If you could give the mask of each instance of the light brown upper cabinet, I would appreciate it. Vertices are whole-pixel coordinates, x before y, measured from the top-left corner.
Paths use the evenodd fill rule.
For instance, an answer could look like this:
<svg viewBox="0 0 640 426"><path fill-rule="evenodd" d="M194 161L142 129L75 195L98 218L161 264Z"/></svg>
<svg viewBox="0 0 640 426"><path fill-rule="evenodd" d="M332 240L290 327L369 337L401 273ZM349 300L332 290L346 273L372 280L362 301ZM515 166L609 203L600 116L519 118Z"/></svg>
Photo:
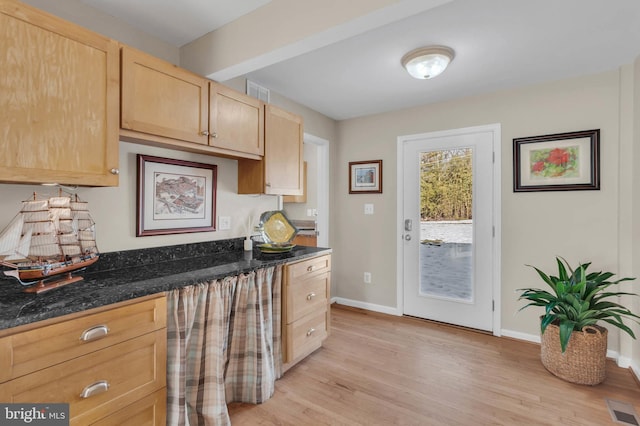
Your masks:
<svg viewBox="0 0 640 426"><path fill-rule="evenodd" d="M122 47L121 128L149 134L201 144L208 145L208 80L202 77L155 57L129 47Z"/></svg>
<svg viewBox="0 0 640 426"><path fill-rule="evenodd" d="M263 159L258 161L241 159L238 162L238 194L253 194L260 193L276 195L302 195L303 191L303 122L302 117L269 104L265 108L265 154Z"/></svg>
<svg viewBox="0 0 640 426"><path fill-rule="evenodd" d="M124 45L122 51L122 85L121 134L125 140L165 145L174 148L221 156L259 159L264 153L264 123L262 102L216 83L165 61Z"/></svg>
<svg viewBox="0 0 640 426"><path fill-rule="evenodd" d="M210 144L216 147L260 156L264 156L264 112L263 103L257 99L235 91L218 83L210 82L210 115L209 122Z"/></svg>
<svg viewBox="0 0 640 426"><path fill-rule="evenodd" d="M303 174L302 191L302 195L286 195L282 198L284 203L303 203L303 204L307 202L307 191L308 169L308 165L305 160L303 163Z"/></svg>
<svg viewBox="0 0 640 426"><path fill-rule="evenodd" d="M74 185L99 186L118 186L118 154L119 65L118 43L14 0L0 0L0 182L39 183L53 182Z"/></svg>

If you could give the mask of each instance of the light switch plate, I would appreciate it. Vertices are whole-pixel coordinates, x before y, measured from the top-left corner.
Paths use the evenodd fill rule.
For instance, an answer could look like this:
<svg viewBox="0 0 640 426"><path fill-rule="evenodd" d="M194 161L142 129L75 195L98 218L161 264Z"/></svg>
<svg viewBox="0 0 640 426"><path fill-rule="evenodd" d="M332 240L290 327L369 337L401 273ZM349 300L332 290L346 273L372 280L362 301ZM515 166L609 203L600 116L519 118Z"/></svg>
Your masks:
<svg viewBox="0 0 640 426"><path fill-rule="evenodd" d="M374 213L374 204L364 204L364 214L367 215L373 215Z"/></svg>
<svg viewBox="0 0 640 426"><path fill-rule="evenodd" d="M230 230L231 228L231 217L227 216L219 216L218 219L218 229L221 230Z"/></svg>

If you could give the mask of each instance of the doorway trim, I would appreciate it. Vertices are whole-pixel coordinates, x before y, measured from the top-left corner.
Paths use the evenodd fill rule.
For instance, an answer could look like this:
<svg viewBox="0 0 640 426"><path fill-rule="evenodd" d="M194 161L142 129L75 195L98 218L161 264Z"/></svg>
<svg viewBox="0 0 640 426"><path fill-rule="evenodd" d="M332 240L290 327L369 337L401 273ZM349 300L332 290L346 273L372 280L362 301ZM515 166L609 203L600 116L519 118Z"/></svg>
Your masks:
<svg viewBox="0 0 640 426"><path fill-rule="evenodd" d="M396 216L396 228L397 238L396 251L397 255L396 264L397 269L396 276L396 282L397 292L396 299L398 315L403 315L404 309L404 272L403 268L404 232L402 220L404 214L403 161L403 148L405 142L417 139L426 139L447 137L482 132L490 132L493 136L493 201L492 206L494 212L492 222L494 233L492 248L492 265L491 269L493 298L494 302L492 332L494 336L501 336L501 205L501 156L502 152L501 129L500 123L408 135L398 136L396 155L397 162L396 167L396 205L397 209Z"/></svg>
<svg viewBox="0 0 640 426"><path fill-rule="evenodd" d="M303 142L318 146L318 159L317 168L318 172L317 179L318 186L317 191L318 202L317 203L318 214L316 218L317 222L317 227L320 232L318 236L317 243L318 247L329 247L329 216L330 208L329 204L330 200L329 193L330 181L329 141L325 139L318 137L308 133L304 133L303 138Z"/></svg>

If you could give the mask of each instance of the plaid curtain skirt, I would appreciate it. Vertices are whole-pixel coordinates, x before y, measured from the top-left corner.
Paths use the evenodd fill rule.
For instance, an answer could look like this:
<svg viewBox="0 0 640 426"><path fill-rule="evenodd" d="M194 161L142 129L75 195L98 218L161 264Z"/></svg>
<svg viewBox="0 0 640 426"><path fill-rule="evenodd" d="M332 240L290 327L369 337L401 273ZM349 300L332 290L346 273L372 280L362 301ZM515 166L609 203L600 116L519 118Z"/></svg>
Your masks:
<svg viewBox="0 0 640 426"><path fill-rule="evenodd" d="M281 331L281 304L282 264L248 273L174 290L168 293L167 396L167 425L181 425L231 425L227 410L227 402L261 403L272 397L276 381L282 374Z"/></svg>

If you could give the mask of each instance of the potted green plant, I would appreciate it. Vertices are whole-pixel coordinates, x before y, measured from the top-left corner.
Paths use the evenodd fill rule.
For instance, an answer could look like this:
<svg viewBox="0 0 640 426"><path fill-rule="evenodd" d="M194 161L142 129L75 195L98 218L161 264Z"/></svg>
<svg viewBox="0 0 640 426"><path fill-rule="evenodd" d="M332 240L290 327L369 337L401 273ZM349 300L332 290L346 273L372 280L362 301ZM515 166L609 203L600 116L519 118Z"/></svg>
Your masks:
<svg viewBox="0 0 640 426"><path fill-rule="evenodd" d="M637 295L632 293L614 291L612 287L635 278L623 278L613 281L609 280L615 275L610 272L597 272L587 273L587 269L591 263L582 263L573 270L565 259L557 257L558 276L548 275L539 269L530 265L550 288L550 291L537 288L525 288L516 290L520 293L519 300L529 300L528 304L522 307L519 311L532 306L544 307L544 313L541 317L541 356L543 365L553 374L571 382L594 385L604 380L607 343L607 329L598 325L598 321L603 321L621 329L635 339L635 335L629 326L623 323L623 319L630 319L637 322L640 317L618 303L609 299L623 295Z"/></svg>

